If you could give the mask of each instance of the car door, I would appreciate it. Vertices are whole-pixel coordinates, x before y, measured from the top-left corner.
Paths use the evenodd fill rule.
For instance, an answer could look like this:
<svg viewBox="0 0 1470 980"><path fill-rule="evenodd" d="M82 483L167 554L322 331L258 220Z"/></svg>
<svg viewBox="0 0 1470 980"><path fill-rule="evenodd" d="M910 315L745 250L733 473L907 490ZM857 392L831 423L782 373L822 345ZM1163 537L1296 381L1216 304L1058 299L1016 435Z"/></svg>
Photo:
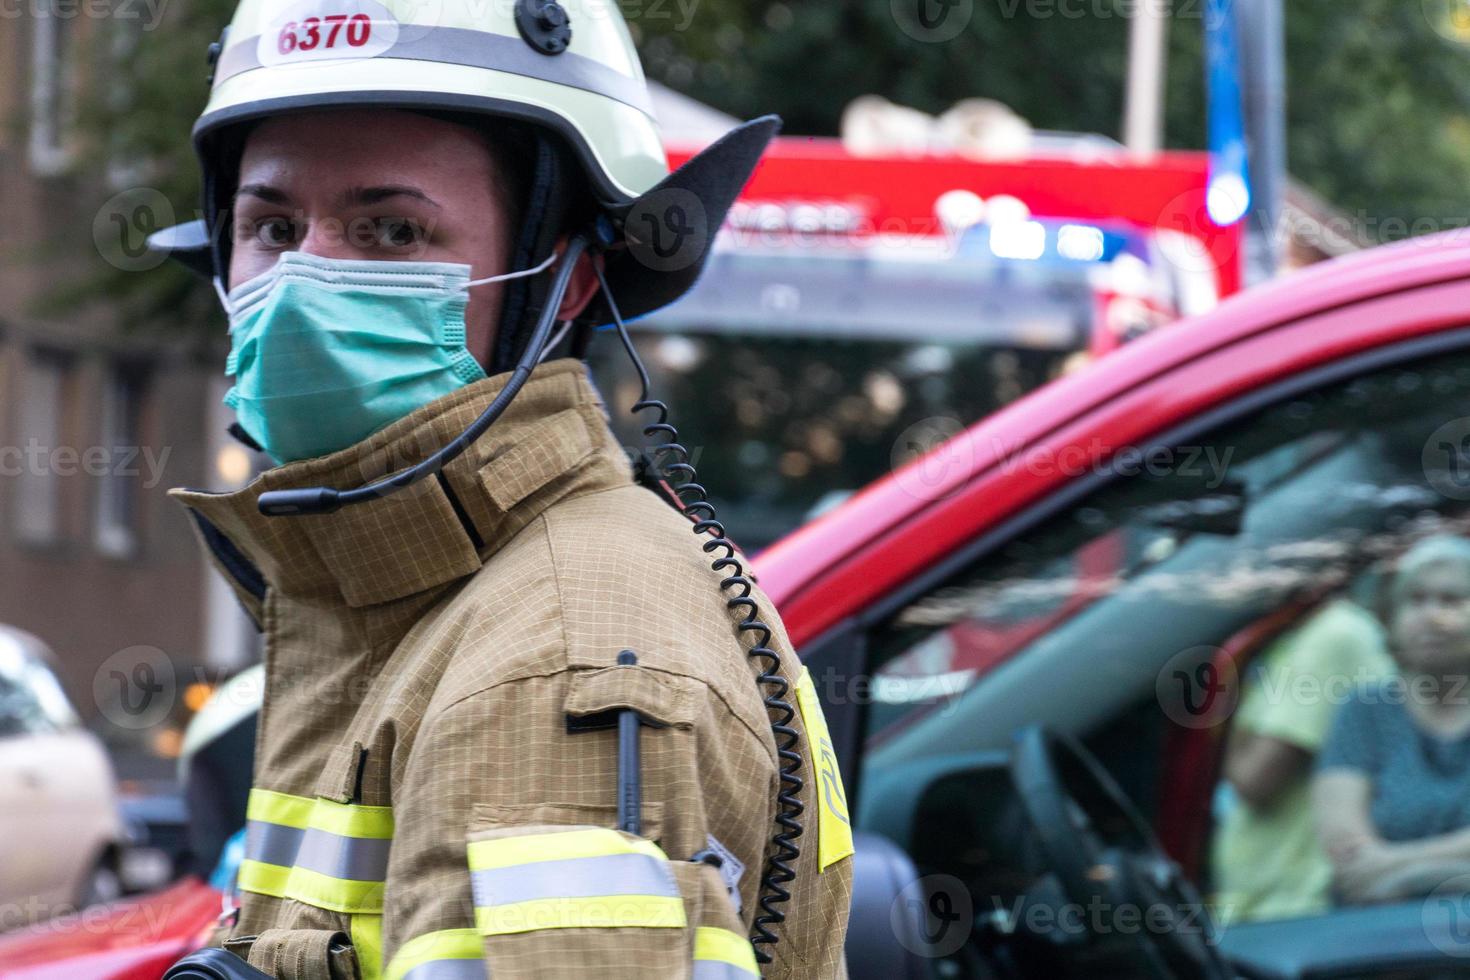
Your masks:
<svg viewBox="0 0 1470 980"><path fill-rule="evenodd" d="M1146 813L1158 813L1173 789L1161 783L1163 747L1175 733L1208 730L1223 738L1240 706L1244 681L1218 659L1223 645L1246 628L1286 608L1346 610L1342 635L1369 633L1376 613L1374 583L1416 542L1438 535L1470 537L1470 330L1451 330L1356 354L1244 394L1077 476L1017 518L887 596L859 637L872 683L854 709L835 712L858 718L859 763L851 775L857 826L893 836L920 860L920 871L949 873L963 881L977 909L1010 902L1035 870L1004 805L1003 779L949 799L941 819L926 796L951 760L958 769L1005 751L1015 730L1036 721L1082 736ZM1346 662L1326 672L1354 673L1358 666Z"/></svg>
<svg viewBox="0 0 1470 980"><path fill-rule="evenodd" d="M48 816L37 840L52 856L42 888L62 908L87 896L109 895L113 888L110 874L100 893L86 882L106 852L121 840L122 833L115 789L115 779L107 752L99 738L81 725L54 672L40 656L31 655L24 676L37 710L31 738L31 758L43 774L40 803Z"/></svg>
<svg viewBox="0 0 1470 980"><path fill-rule="evenodd" d="M8 921L0 920L0 929L16 927L48 913L42 906L52 900L48 886L52 868L66 851L58 852L53 823L55 816L48 787L57 761L38 751L38 740L45 728L42 712L26 679L26 656L6 646L0 636L0 901L9 912Z"/></svg>

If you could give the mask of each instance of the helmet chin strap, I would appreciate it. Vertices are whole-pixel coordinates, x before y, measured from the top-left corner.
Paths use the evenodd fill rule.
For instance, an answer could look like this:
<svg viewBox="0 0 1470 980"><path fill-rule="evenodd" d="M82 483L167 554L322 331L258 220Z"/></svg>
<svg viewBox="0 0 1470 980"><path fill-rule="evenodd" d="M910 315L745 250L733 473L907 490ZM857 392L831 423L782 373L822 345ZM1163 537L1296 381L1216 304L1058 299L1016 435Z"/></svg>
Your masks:
<svg viewBox="0 0 1470 980"><path fill-rule="evenodd" d="M579 260L592 244L589 236L585 232L570 239L554 278L548 297L525 349L506 384L482 414L458 436L428 458L410 468L370 484L349 490L321 487L279 490L263 493L258 500L258 509L264 516L277 517L333 513L344 507L364 503L394 494L436 475L449 463L460 456L501 417L526 383L548 348L552 330Z"/></svg>

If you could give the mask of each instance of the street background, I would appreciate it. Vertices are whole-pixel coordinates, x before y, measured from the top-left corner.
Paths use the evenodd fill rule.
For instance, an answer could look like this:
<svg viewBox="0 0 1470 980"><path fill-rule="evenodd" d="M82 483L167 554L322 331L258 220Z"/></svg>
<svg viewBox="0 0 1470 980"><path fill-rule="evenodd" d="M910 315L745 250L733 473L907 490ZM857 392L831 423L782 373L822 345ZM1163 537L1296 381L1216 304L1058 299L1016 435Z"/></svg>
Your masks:
<svg viewBox="0 0 1470 980"><path fill-rule="evenodd" d="M255 634L201 557L183 512L165 498L169 487L241 487L265 462L226 436L225 322L210 286L142 247L149 232L196 216L199 188L188 132L207 95L205 52L231 14L228 0L0 0L0 619L48 646L67 697L109 751L137 824L169 824L174 769L188 720L221 681L258 660ZM643 55L670 148L698 148L741 119L778 112L794 159L805 136L838 154L923 161L946 154L1025 167L1040 158L1149 161L1159 153L1210 150L1211 221L1240 226L1242 285L1368 246L1470 225L1470 8L1453 0L1242 0L1233 51L1210 58L1224 4L1203 0L876 0L806 4L741 0L628 0L620 5ZM953 309L805 317L824 297L821 272L773 291L765 244L732 233L709 281L755 284L703 295L643 328L651 365L735 537L758 549L944 438L1116 345L1223 298L1213 278L1206 299L1187 298L1202 269L1164 257L1163 270L1178 279L1168 301L1119 288L1106 298L1074 276L1031 280L992 260L1026 258L1025 237L991 240L984 274L1010 285L973 335ZM628 405L630 379L607 338L592 360L614 405ZM897 278L883 289L900 307L921 305L926 280ZM790 215L749 210L744 231L789 230ZM1209 77L1221 64L1234 65L1235 99ZM849 197L882 200L894 186L842 187ZM820 187L832 163L818 155L807 179ZM951 232L965 230L964 217L941 215Z"/></svg>

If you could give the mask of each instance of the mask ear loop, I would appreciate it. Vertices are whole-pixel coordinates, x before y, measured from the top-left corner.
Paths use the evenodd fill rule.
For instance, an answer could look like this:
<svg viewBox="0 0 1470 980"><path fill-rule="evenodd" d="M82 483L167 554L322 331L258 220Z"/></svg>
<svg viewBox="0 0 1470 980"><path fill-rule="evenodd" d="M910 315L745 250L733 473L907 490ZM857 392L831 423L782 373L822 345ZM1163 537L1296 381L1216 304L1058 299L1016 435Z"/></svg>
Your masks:
<svg viewBox="0 0 1470 980"><path fill-rule="evenodd" d="M559 253L553 251L544 261L535 267L519 271L467 282L464 287L468 288L498 282L508 281L537 275L549 269L559 259Z"/></svg>
<svg viewBox="0 0 1470 980"><path fill-rule="evenodd" d="M548 342L537 361L538 364L544 363L556 348L564 341L574 324L573 320L561 321L558 331Z"/></svg>
<svg viewBox="0 0 1470 980"><path fill-rule="evenodd" d="M555 250L540 264L532 268L466 283L466 289L476 286L531 277L546 271L554 265L560 256ZM536 364L539 366L563 340L572 326L572 320L561 322L557 333L548 341L537 359Z"/></svg>

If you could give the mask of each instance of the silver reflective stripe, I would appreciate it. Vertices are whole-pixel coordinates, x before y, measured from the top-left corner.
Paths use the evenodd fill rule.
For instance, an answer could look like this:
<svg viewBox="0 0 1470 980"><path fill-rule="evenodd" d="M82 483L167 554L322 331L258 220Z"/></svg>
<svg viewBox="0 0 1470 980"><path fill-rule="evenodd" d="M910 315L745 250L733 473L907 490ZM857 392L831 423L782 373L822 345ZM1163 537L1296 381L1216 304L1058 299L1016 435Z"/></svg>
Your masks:
<svg viewBox="0 0 1470 980"><path fill-rule="evenodd" d="M293 864L299 867L335 878L362 881L384 881L387 875L388 856L391 840L347 837L312 828L307 830Z"/></svg>
<svg viewBox="0 0 1470 980"><path fill-rule="evenodd" d="M413 968L404 975L403 980L487 980L488 974L483 961L478 959L443 959L421 964Z"/></svg>
<svg viewBox="0 0 1470 980"><path fill-rule="evenodd" d="M246 858L268 864L286 867L296 866L339 879L376 882L385 880L391 840L347 837L316 829L300 829L253 819L247 823Z"/></svg>
<svg viewBox="0 0 1470 980"><path fill-rule="evenodd" d="M257 820L249 820L247 824L245 855L247 859L273 865L288 867L293 864L303 838L307 834L305 830Z"/></svg>
<svg viewBox="0 0 1470 980"><path fill-rule="evenodd" d="M759 980L759 976L733 964L717 960L695 960L692 980L753 980Z"/></svg>
<svg viewBox="0 0 1470 980"><path fill-rule="evenodd" d="M542 899L602 897L620 895L679 897L678 887L665 861L646 854L615 854L594 857L536 862L472 872L472 884L475 906L486 908Z"/></svg>
<svg viewBox="0 0 1470 980"><path fill-rule="evenodd" d="M446 63L508 72L609 96L652 117L653 113L645 87L636 80L588 57L568 52L553 56L541 55L519 37L456 27L425 28L405 22L402 28L413 33L413 37L400 39L378 57ZM223 54L217 67L215 87L241 73L262 67L258 57L259 35L232 45Z"/></svg>

